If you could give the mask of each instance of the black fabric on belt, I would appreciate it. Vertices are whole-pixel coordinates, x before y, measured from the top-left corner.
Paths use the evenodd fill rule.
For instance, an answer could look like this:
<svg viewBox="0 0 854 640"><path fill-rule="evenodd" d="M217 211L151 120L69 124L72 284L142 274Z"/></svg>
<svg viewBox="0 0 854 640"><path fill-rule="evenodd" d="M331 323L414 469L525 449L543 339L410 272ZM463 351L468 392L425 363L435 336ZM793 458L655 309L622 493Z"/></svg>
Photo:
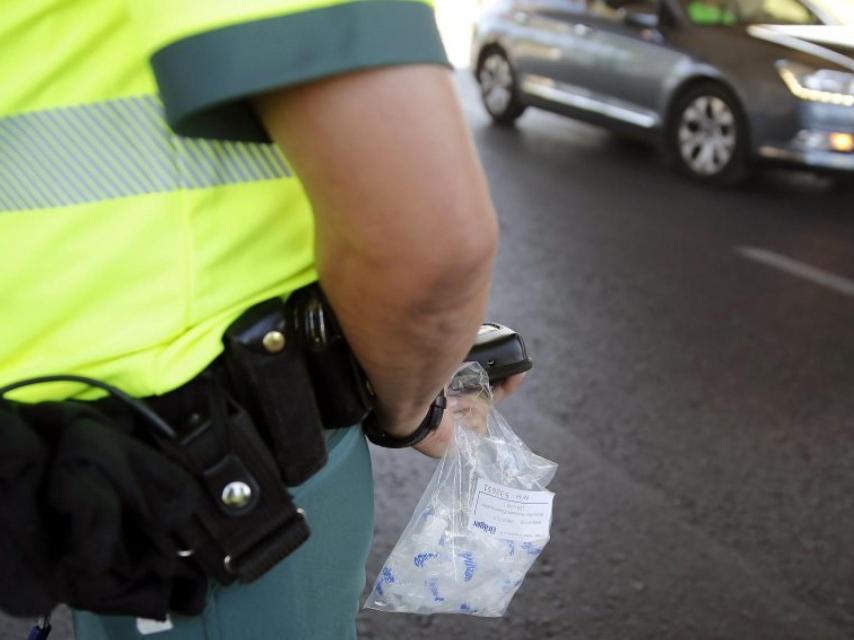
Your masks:
<svg viewBox="0 0 854 640"><path fill-rule="evenodd" d="M99 613L161 618L170 610L190 615L202 611L207 583L204 574L178 556L178 547L173 535L194 511L198 495L195 481L185 470L116 426L113 420L85 402L48 402L27 406L3 401L0 405L0 423L4 436L0 441L0 487L8 500L0 520L0 544L4 569L0 574L0 608L16 615L42 615L58 602Z"/></svg>

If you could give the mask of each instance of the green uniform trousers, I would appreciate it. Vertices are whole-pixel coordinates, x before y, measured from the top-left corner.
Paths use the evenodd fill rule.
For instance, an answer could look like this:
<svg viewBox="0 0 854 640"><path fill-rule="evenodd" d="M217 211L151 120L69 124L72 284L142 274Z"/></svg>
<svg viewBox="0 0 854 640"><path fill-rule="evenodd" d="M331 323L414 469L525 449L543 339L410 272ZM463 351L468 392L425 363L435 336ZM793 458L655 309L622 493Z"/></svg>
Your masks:
<svg viewBox="0 0 854 640"><path fill-rule="evenodd" d="M171 616L168 624L160 625L130 617L102 616L80 611L72 612L76 640L124 640L144 638L150 640L345 640L356 638L355 619L365 581L365 565L371 544L373 524L373 490L371 466L367 444L360 428L350 428L328 433L329 462L320 472L292 491L295 503L303 508L312 534L306 543L261 578L251 584L211 585L205 612L196 617Z"/></svg>

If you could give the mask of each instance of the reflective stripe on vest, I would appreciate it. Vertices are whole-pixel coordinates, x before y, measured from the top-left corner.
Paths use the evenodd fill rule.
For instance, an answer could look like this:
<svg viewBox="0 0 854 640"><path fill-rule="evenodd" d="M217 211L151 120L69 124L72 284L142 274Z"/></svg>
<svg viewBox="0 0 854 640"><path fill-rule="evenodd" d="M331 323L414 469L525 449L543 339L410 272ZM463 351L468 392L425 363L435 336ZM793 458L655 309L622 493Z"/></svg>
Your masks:
<svg viewBox="0 0 854 640"><path fill-rule="evenodd" d="M0 211L15 211L66 206L143 194L210 187L226 184L276 179L291 175L276 145L185 138L173 134L164 120L162 104L156 96L148 95L26 113L0 119Z"/></svg>

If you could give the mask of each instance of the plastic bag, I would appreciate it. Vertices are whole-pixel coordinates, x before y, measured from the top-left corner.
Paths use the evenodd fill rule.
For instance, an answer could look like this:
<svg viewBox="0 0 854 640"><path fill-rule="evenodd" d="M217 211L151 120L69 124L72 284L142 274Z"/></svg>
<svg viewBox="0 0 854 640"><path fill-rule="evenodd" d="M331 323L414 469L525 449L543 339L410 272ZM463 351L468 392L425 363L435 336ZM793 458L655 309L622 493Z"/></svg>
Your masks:
<svg viewBox="0 0 854 640"><path fill-rule="evenodd" d="M556 472L557 464L533 453L514 433L503 418L494 410L487 375L477 363L466 363L455 375L447 391L448 405L454 416L454 436L447 453L441 460L409 522L380 572L364 607L383 611L421 613L457 613L489 617L502 616L529 569L549 539L553 493L544 489Z"/></svg>

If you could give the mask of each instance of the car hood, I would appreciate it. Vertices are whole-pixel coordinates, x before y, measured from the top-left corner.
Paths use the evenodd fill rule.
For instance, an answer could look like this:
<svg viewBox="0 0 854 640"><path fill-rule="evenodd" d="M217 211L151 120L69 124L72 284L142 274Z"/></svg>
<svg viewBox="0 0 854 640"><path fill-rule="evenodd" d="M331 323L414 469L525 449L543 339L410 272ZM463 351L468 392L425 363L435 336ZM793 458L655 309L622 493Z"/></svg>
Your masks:
<svg viewBox="0 0 854 640"><path fill-rule="evenodd" d="M854 71L854 27L814 25L807 26L759 25L753 25L747 28L748 35L756 39L767 41L786 48L796 50L808 55L813 56Z"/></svg>

